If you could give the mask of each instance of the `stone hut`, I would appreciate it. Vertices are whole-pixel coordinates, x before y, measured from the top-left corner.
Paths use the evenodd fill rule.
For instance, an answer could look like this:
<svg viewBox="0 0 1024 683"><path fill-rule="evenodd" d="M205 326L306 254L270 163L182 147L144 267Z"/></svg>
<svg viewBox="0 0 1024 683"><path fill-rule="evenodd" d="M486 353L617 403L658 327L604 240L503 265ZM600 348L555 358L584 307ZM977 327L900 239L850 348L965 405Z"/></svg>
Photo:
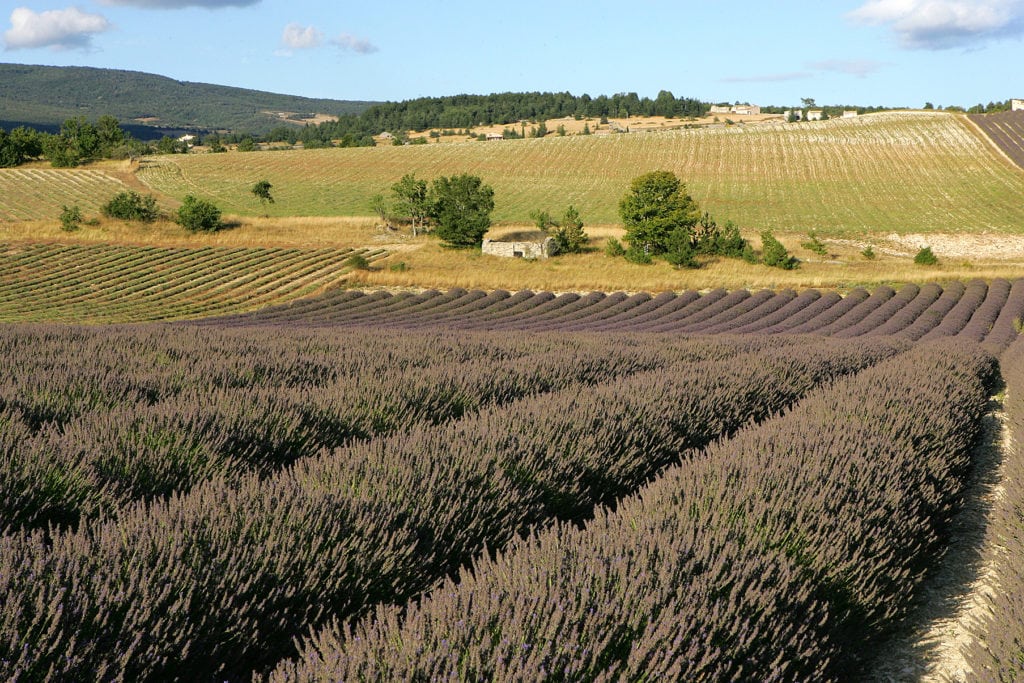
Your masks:
<svg viewBox="0 0 1024 683"><path fill-rule="evenodd" d="M534 233L514 233L503 236L499 239L484 239L482 245L482 253L503 257L532 259L547 258L558 253L557 244L553 237L548 236L540 232Z"/></svg>

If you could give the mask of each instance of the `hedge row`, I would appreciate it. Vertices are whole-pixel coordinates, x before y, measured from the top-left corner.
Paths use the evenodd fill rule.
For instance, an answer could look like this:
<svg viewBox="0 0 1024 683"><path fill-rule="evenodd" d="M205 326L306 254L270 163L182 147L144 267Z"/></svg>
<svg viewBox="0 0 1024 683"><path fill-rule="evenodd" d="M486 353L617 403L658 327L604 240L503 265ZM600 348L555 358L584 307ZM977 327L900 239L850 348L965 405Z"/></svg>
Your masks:
<svg viewBox="0 0 1024 683"><path fill-rule="evenodd" d="M859 369L906 347L898 343L814 343L795 346L775 339L778 348L716 362L681 362L673 369L641 373L585 392L569 389L481 411L456 422L418 428L303 459L268 479L246 476L228 487L218 480L199 485L188 494L120 511L113 520L85 522L74 532L0 537L0 677L32 679L204 680L247 676L294 652L292 638L332 617L350 618L379 603L404 602L487 549L500 547L529 527L554 517L581 522L597 503L612 503L691 450L781 409L824 380Z"/></svg>
<svg viewBox="0 0 1024 683"><path fill-rule="evenodd" d="M943 547L943 532L959 500L995 370L993 359L973 345L922 346L811 395L788 414L714 445L703 457L676 467L614 510L601 511L584 529L564 524L543 531L445 582L416 606L379 608L362 621L329 627L306 638L301 659L280 663L270 681L571 680L801 681L861 679L875 645L908 610L916 588Z"/></svg>

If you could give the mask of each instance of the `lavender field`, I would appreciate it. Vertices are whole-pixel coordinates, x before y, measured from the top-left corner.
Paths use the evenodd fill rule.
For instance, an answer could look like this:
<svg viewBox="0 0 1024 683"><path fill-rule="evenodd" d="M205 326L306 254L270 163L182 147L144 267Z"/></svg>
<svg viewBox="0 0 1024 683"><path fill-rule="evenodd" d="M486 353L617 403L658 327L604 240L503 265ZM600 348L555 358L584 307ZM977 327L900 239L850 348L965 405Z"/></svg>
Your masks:
<svg viewBox="0 0 1024 683"><path fill-rule="evenodd" d="M436 291L399 293L338 291L250 313L172 323L88 327L29 323L0 328L0 677L12 681L687 680L854 680L871 675L874 652L902 630L951 541L951 521L963 504L984 419L1004 396L1013 441L1002 454L1008 478L1020 465L1024 282L995 280L836 292L712 291L659 294ZM1024 523L1024 493L1012 478L993 512L985 547L1004 587L964 656L981 679L1021 676L1024 594L1012 553Z"/></svg>

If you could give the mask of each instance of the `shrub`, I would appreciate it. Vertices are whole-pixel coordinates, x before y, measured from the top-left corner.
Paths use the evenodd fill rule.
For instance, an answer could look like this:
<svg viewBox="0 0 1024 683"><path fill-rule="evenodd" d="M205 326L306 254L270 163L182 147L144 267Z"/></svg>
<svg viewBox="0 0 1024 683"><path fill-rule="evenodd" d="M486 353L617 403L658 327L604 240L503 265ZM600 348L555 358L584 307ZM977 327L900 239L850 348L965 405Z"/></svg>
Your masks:
<svg viewBox="0 0 1024 683"><path fill-rule="evenodd" d="M784 246L774 237L770 231L765 231L761 233L762 245L762 262L771 267L777 267L786 270L790 270L796 268L799 263L798 259L790 255Z"/></svg>
<svg viewBox="0 0 1024 683"><path fill-rule="evenodd" d="M389 270L393 272L404 272L408 270L408 265L403 261L399 261L401 262L394 263L390 265Z"/></svg>
<svg viewBox="0 0 1024 683"><path fill-rule="evenodd" d="M219 230L224 226L221 222L221 210L211 203L188 194L176 215L175 221L180 225L191 232L214 232Z"/></svg>
<svg viewBox="0 0 1024 683"><path fill-rule="evenodd" d="M583 228L584 224L574 206L570 205L566 210L560 224L553 236L559 247L559 252L572 253L578 253L582 252L589 239Z"/></svg>
<svg viewBox="0 0 1024 683"><path fill-rule="evenodd" d="M824 244L818 238L813 229L809 234L809 241L801 243L801 246L820 256L826 256L828 252Z"/></svg>
<svg viewBox="0 0 1024 683"><path fill-rule="evenodd" d="M867 260L873 260L877 257L872 247L869 245L860 252Z"/></svg>
<svg viewBox="0 0 1024 683"><path fill-rule="evenodd" d="M347 258L344 264L355 270L370 270L370 263L363 253L355 253Z"/></svg>
<svg viewBox="0 0 1024 683"><path fill-rule="evenodd" d="M83 217L80 208L76 205L69 208L65 204L62 208L60 216L62 230L66 232L72 232L78 230L83 220Z"/></svg>
<svg viewBox="0 0 1024 683"><path fill-rule="evenodd" d="M606 245L605 250L606 255L610 257L617 257L624 256L626 252L621 243L615 238L609 238Z"/></svg>
<svg viewBox="0 0 1024 683"><path fill-rule="evenodd" d="M636 246L632 246L624 252L625 259L630 262L643 265L652 264L652 259L650 254L641 247Z"/></svg>
<svg viewBox="0 0 1024 683"><path fill-rule="evenodd" d="M924 265L929 266L938 264L938 259L928 246L921 248L914 258L914 263L918 265Z"/></svg>
<svg viewBox="0 0 1024 683"><path fill-rule="evenodd" d="M153 222L159 215L155 197L148 195L144 197L133 191L129 190L117 194L101 207L101 213L106 217L144 222Z"/></svg>

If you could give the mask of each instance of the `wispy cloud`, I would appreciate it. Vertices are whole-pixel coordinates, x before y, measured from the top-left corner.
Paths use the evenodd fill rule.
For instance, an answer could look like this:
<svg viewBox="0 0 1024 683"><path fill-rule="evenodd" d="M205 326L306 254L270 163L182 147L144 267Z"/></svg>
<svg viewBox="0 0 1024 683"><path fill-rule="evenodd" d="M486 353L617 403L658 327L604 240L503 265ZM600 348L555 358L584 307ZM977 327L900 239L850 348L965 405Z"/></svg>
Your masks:
<svg viewBox="0 0 1024 683"><path fill-rule="evenodd" d="M281 41L283 46L288 49L308 49L317 47L321 45L323 40L323 33L313 26L304 27L297 23L290 23L284 28Z"/></svg>
<svg viewBox="0 0 1024 683"><path fill-rule="evenodd" d="M891 27L904 47L919 49L945 49L971 46L994 39L1024 34L1024 0L870 0L846 16L853 22L870 25L887 25Z"/></svg>
<svg viewBox="0 0 1024 683"><path fill-rule="evenodd" d="M13 10L10 16L11 28L3 34L5 50L11 50L48 47L55 49L87 49L91 47L93 35L107 31L113 26L103 15L87 13L73 6L62 10L50 10L39 13L24 7L20 7Z"/></svg>
<svg viewBox="0 0 1024 683"><path fill-rule="evenodd" d="M720 80L723 82L736 83L780 82L802 80L810 78L814 75L806 71L801 71L797 72L792 72L760 75L727 77Z"/></svg>
<svg viewBox="0 0 1024 683"><path fill-rule="evenodd" d="M886 63L872 60L836 60L834 59L808 63L806 67L819 71L833 72L850 75L862 78L878 71L887 65Z"/></svg>
<svg viewBox="0 0 1024 683"><path fill-rule="evenodd" d="M110 6L128 6L149 9L180 9L190 7L195 7L211 9L218 9L228 7L245 7L257 4L262 0L100 0L102 4Z"/></svg>
<svg viewBox="0 0 1024 683"><path fill-rule="evenodd" d="M378 47L367 40L352 35L347 33L342 33L330 42L345 51L349 51L364 55L374 53L379 51Z"/></svg>

